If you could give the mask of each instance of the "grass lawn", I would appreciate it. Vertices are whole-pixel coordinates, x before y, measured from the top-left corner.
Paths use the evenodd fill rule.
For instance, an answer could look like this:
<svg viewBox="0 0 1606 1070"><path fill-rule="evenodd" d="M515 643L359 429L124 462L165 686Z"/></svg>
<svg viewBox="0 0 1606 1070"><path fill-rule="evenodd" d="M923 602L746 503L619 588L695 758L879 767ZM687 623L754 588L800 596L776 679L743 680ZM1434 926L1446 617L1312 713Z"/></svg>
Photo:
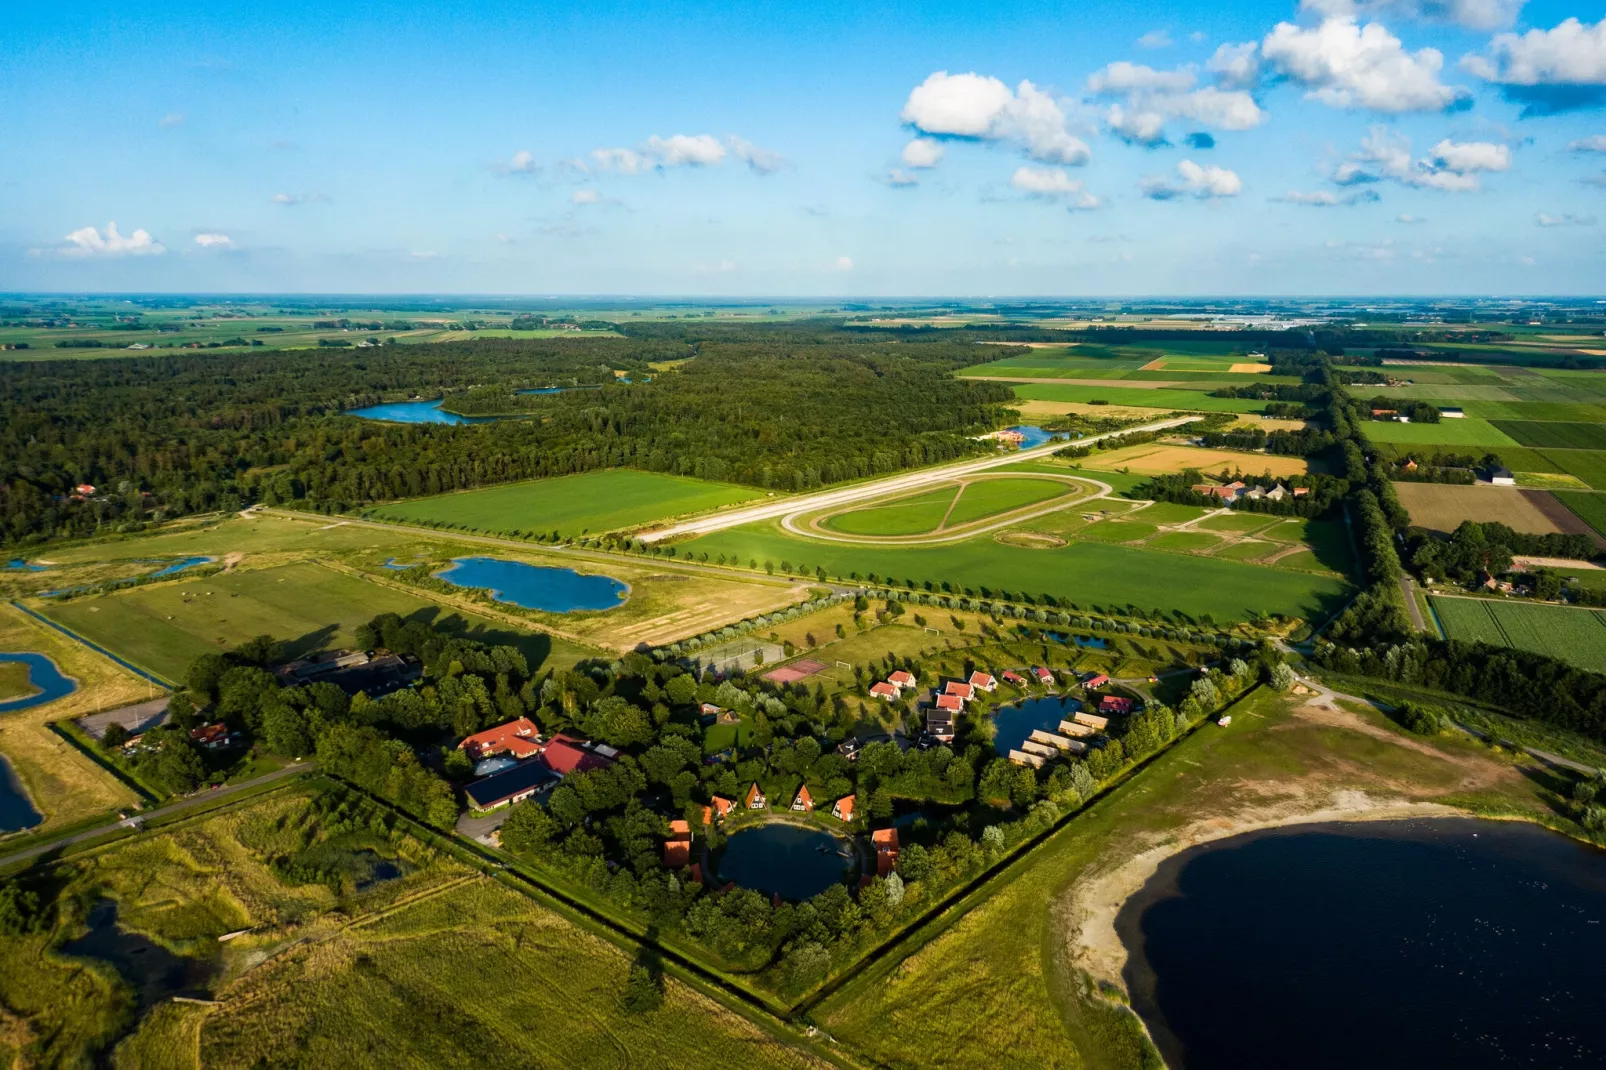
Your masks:
<svg viewBox="0 0 1606 1070"><path fill-rule="evenodd" d="M954 528L1038 503L1073 494L1080 495L1087 493L1085 486L1054 480L1037 480L1015 477L974 480L965 487L947 520L945 527Z"/></svg>
<svg viewBox="0 0 1606 1070"><path fill-rule="evenodd" d="M430 601L307 562L262 569L239 570L190 581L181 580L39 607L46 615L123 657L172 680L182 680L191 662L201 654L218 652L258 635L269 634L286 642L289 656L354 645L354 628L381 613L393 612L405 617L418 614L483 641L520 646L533 665L580 648L553 649L554 639L543 634L490 627L481 617L466 618ZM581 650L567 660L590 654Z"/></svg>
<svg viewBox="0 0 1606 1070"><path fill-rule="evenodd" d="M1444 801L1554 822L1543 787L1477 745L1445 737L1424 742L1403 733L1374 713L1291 711L1285 699L1261 691L1235 710L1231 729L1202 728L1065 826L1037 849L917 937L858 976L813 1010L814 1020L871 1065L903 1070L1000 1065L1110 1070L1160 1065L1127 1008L1094 996L1094 983L1119 983L1118 965L1102 941L1106 919L1144 878L1131 859L1156 847L1178 849L1205 836L1219 837L1264 821L1296 821L1344 797L1396 801Z"/></svg>
<svg viewBox="0 0 1606 1070"><path fill-rule="evenodd" d="M1066 384L1024 384L1014 387L1016 396L1020 399L1084 403L1101 400L1113 405L1137 406L1171 409L1230 412L1259 412L1267 403L1256 399L1211 397L1203 390L1188 390L1177 388L1147 388L1113 385L1109 387Z"/></svg>
<svg viewBox="0 0 1606 1070"><path fill-rule="evenodd" d="M682 477L620 468L543 480L511 484L395 503L375 510L380 517L415 522L452 523L483 531L557 532L566 537L642 526L669 518L704 512L763 496L758 490Z"/></svg>
<svg viewBox="0 0 1606 1070"><path fill-rule="evenodd" d="M1038 550L1007 546L986 538L933 547L869 547L813 541L786 535L773 522L743 526L704 536L685 545L689 551L732 554L741 560L804 562L810 570L821 565L833 576L878 574L921 584L927 581L977 589L1042 592L1081 606L1136 604L1143 607L1166 606L1193 616L1209 613L1218 621L1241 620L1260 612L1294 617L1321 616L1349 594L1348 583L1205 558L1189 558L1078 540L1063 548Z"/></svg>
<svg viewBox="0 0 1606 1070"><path fill-rule="evenodd" d="M37 693L38 689L30 683L30 668L25 664L18 662L2 662L0 666L0 700L8 700L23 697Z"/></svg>
<svg viewBox="0 0 1606 1070"><path fill-rule="evenodd" d="M1113 520L1098 523L1080 531L1077 538L1098 543L1126 543L1156 535L1158 529L1157 525L1141 521L1129 521Z"/></svg>
<svg viewBox="0 0 1606 1070"><path fill-rule="evenodd" d="M1215 516L1200 522L1196 527L1203 530L1245 534L1280 523L1279 518L1262 514L1243 513Z"/></svg>
<svg viewBox="0 0 1606 1070"><path fill-rule="evenodd" d="M1452 639L1510 647L1555 657L1591 672L1606 672L1606 612L1546 604L1435 596L1430 598L1430 603L1445 633Z"/></svg>
<svg viewBox="0 0 1606 1070"><path fill-rule="evenodd" d="M1193 552L1206 551L1220 544L1222 540L1216 536L1205 532L1191 531L1181 531L1162 534L1150 539L1143 544L1145 548L1163 550Z"/></svg>
<svg viewBox="0 0 1606 1070"><path fill-rule="evenodd" d="M1479 446L1492 447L1518 444L1491 421L1469 418L1444 420L1437 424L1423 423L1402 423L1390 421L1368 421L1362 425L1362 430L1368 439L1380 443L1447 446Z"/></svg>
<svg viewBox="0 0 1606 1070"><path fill-rule="evenodd" d="M1178 524L1198 519L1210 512L1206 508L1161 501L1153 504L1142 510L1141 515L1144 521L1156 524Z"/></svg>
<svg viewBox="0 0 1606 1070"><path fill-rule="evenodd" d="M879 536L918 535L935 530L953 505L959 488L957 484L945 484L936 489L835 514L821 523L828 530L849 534Z"/></svg>
<svg viewBox="0 0 1606 1070"><path fill-rule="evenodd" d="M1222 546L1212 555L1220 559L1240 561L1252 561L1269 555L1283 548L1275 544L1258 541L1240 542Z"/></svg>

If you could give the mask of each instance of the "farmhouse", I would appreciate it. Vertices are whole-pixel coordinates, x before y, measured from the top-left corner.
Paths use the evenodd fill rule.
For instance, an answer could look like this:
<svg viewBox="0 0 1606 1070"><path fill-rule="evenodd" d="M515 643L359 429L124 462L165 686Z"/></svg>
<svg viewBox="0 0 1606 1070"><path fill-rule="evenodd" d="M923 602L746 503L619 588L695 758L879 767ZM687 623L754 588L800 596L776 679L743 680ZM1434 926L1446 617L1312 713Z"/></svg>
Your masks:
<svg viewBox="0 0 1606 1070"><path fill-rule="evenodd" d="M899 854L899 838L896 828L890 828L872 832L872 843L876 852L877 875L883 877L892 872L896 865Z"/></svg>
<svg viewBox="0 0 1606 1070"><path fill-rule="evenodd" d="M1516 481L1511 470L1502 466L1494 466L1489 471L1491 484L1498 486L1516 486Z"/></svg>
<svg viewBox="0 0 1606 1070"><path fill-rule="evenodd" d="M765 808L767 801L758 785L754 781L745 797L744 803L747 809L756 810Z"/></svg>
<svg viewBox="0 0 1606 1070"><path fill-rule="evenodd" d="M996 691L997 683L994 677L990 674L978 670L972 672L967 682L974 690L990 693Z"/></svg>
<svg viewBox="0 0 1606 1070"><path fill-rule="evenodd" d="M478 810L490 810L523 801L557 782L560 776L542 762L524 762L504 771L469 784L464 790L472 806Z"/></svg>
<svg viewBox="0 0 1606 1070"><path fill-rule="evenodd" d="M913 674L905 670L896 670L888 676L887 682L900 690L916 686L917 681Z"/></svg>
<svg viewBox="0 0 1606 1070"><path fill-rule="evenodd" d="M838 799L832 806L831 815L835 818L844 822L850 822L853 818L855 803L855 796L849 795Z"/></svg>
<svg viewBox="0 0 1606 1070"><path fill-rule="evenodd" d="M1131 714L1135 702L1130 698L1122 696L1107 695L1100 698L1099 713L1103 715L1120 715Z"/></svg>
<svg viewBox="0 0 1606 1070"><path fill-rule="evenodd" d="M1051 672L1045 667L1034 667L1032 671L1040 683L1046 686L1051 685L1055 683L1055 678Z"/></svg>
<svg viewBox="0 0 1606 1070"><path fill-rule="evenodd" d="M1210 484L1193 484L1191 488L1195 493L1218 498L1226 502L1236 502L1242 495L1246 485L1240 481L1234 481L1228 484L1221 486Z"/></svg>
<svg viewBox="0 0 1606 1070"><path fill-rule="evenodd" d="M521 717L465 738L458 744L458 749L465 751L471 760L479 761L505 752L515 759L524 759L541 753L541 736L536 726L528 717Z"/></svg>
<svg viewBox="0 0 1606 1070"><path fill-rule="evenodd" d="M890 683L881 680L870 687L869 694L873 697L886 701L891 701L899 697L900 693L899 689Z"/></svg>
<svg viewBox="0 0 1606 1070"><path fill-rule="evenodd" d="M791 808L793 812L811 812L814 808L814 803L806 785L802 785L799 789L792 803Z"/></svg>
<svg viewBox="0 0 1606 1070"><path fill-rule="evenodd" d="M191 740L197 744L210 750L216 750L228 745L230 738L230 730L225 722L218 722L193 729L190 733Z"/></svg>

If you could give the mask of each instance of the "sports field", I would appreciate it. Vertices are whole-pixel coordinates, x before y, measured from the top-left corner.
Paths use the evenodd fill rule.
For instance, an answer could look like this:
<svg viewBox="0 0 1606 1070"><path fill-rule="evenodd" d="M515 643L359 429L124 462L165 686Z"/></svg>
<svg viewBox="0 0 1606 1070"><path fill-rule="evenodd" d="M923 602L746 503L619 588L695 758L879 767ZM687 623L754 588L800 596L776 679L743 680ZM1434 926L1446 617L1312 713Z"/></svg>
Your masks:
<svg viewBox="0 0 1606 1070"><path fill-rule="evenodd" d="M1510 647L1557 658L1590 672L1606 672L1606 612L1563 606L1457 597L1430 596L1429 601L1446 635L1452 639Z"/></svg>
<svg viewBox="0 0 1606 1070"><path fill-rule="evenodd" d="M567 664L592 653L539 633L496 629L480 618L467 619L435 603L310 562L261 569L237 570L200 579L152 585L40 607L46 615L132 662L169 679L180 681L197 655L218 652L264 633L287 642L287 656L353 646L355 627L382 613L419 614L477 639L522 647L534 667L550 657Z"/></svg>
<svg viewBox="0 0 1606 1070"><path fill-rule="evenodd" d="M1080 607L1173 607L1195 618L1207 613L1219 622L1243 620L1264 613L1295 617L1321 617L1345 598L1351 587L1341 579L1207 558L1081 541L1053 549L1030 549L983 538L941 546L879 547L812 540L786 534L774 523L759 523L706 535L684 545L688 551L731 556L743 564L787 561L811 569L822 565L831 575L878 575L921 586L926 582L997 591L1045 593ZM1132 524L1132 538L1155 534L1154 525Z"/></svg>
<svg viewBox="0 0 1606 1070"><path fill-rule="evenodd" d="M1541 534L1577 529L1565 522L1566 510L1560 508L1549 492L1495 487L1403 482L1394 484L1399 500L1409 513L1412 524L1437 531L1452 532L1464 521L1502 523L1517 531Z"/></svg>
<svg viewBox="0 0 1606 1070"><path fill-rule="evenodd" d="M761 497L763 493L753 489L677 476L623 469L613 469L543 480L517 483L394 503L374 510L383 519L460 525L477 531L548 533L554 531L565 537L633 528L669 518L705 512Z"/></svg>

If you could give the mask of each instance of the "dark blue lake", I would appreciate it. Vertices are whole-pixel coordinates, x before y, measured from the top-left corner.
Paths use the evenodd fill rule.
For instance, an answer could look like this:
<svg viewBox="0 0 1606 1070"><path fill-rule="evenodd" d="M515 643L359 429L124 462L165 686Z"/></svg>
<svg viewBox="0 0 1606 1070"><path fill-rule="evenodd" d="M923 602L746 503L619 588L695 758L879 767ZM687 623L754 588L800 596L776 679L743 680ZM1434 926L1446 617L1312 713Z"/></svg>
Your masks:
<svg viewBox="0 0 1606 1070"><path fill-rule="evenodd" d="M42 816L35 808L16 776L15 772L5 758L0 757L0 833L7 833L30 828L40 823Z"/></svg>
<svg viewBox="0 0 1606 1070"><path fill-rule="evenodd" d="M75 682L61 673L53 661L41 654L30 652L0 653L0 663L11 662L21 662L27 664L30 685L39 690L34 694L0 702L0 713L23 709L49 702L72 693L77 687Z"/></svg>
<svg viewBox="0 0 1606 1070"><path fill-rule="evenodd" d="M348 410L344 414L366 419L402 423L471 424L490 422L500 418L495 416L467 417L444 411L439 400L424 400L389 403Z"/></svg>
<svg viewBox="0 0 1606 1070"><path fill-rule="evenodd" d="M845 871L853 862L853 853L847 842L821 830L782 822L770 823L740 830L729 837L717 866L721 881L734 881L737 885L797 901L808 899L841 880Z"/></svg>
<svg viewBox="0 0 1606 1070"><path fill-rule="evenodd" d="M1017 425L1009 428L1009 430L1022 434L1024 439L1019 448L1028 449L1046 444L1052 440L1053 434L1038 426L1032 425Z"/></svg>
<svg viewBox="0 0 1606 1070"><path fill-rule="evenodd" d="M606 610L618 606L629 591L625 584L610 577L599 575L584 575L569 569L530 565L522 562L486 557L455 558L453 566L435 574L438 578L459 586L488 590L496 600L527 608L556 613Z"/></svg>
<svg viewBox="0 0 1606 1070"><path fill-rule="evenodd" d="M1256 833L1194 848L1170 859L1120 913L1116 926L1132 955L1125 976L1133 1001L1173 1070L1317 1070L1606 1066L1606 1014L1602 1014L1606 955L1606 853L1528 824L1448 819L1311 826Z"/></svg>
<svg viewBox="0 0 1606 1070"><path fill-rule="evenodd" d="M995 748L1001 755L1018 747L1030 737L1033 730L1056 731L1061 721L1068 719L1082 707L1081 701L1059 696L1044 696L1025 699L1019 702L999 707L994 716L996 731L994 739Z"/></svg>

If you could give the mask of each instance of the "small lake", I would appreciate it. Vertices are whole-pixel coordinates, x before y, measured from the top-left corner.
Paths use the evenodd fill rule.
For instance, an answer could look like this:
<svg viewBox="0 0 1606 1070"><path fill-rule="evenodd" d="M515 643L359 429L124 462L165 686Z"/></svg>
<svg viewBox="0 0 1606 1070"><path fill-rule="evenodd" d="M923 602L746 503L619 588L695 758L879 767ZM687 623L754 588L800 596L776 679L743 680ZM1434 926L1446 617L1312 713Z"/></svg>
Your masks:
<svg viewBox="0 0 1606 1070"><path fill-rule="evenodd" d="M178 994L207 999L214 963L178 955L141 934L125 930L117 924L118 906L114 900L100 899L91 908L86 920L89 927L87 934L63 945L59 950L66 955L99 960L110 964L137 992L139 1017L155 1005Z"/></svg>
<svg viewBox="0 0 1606 1070"><path fill-rule="evenodd" d="M29 683L38 691L34 694L0 702L0 713L10 712L46 703L70 694L78 688L76 682L61 673L53 661L44 655L32 652L0 653L0 663L19 662L27 664Z"/></svg>
<svg viewBox="0 0 1606 1070"><path fill-rule="evenodd" d="M1033 425L1016 425L1007 429L1021 434L1025 437L1020 445L1019 449L1029 449L1049 443L1054 437L1055 433L1044 430L1042 427ZM1061 431L1059 434L1064 435Z"/></svg>
<svg viewBox="0 0 1606 1070"><path fill-rule="evenodd" d="M441 407L443 400L423 400L387 403L356 409L346 410L344 414L364 419L398 423L461 424L473 424L491 422L500 418L496 416L468 417L445 411Z"/></svg>
<svg viewBox="0 0 1606 1070"><path fill-rule="evenodd" d="M1447 819L1306 826L1245 835L1192 849L1168 860L1119 914L1116 926L1132 955L1125 976L1135 1009L1146 1020L1172 1070L1455 1068L1606 1066L1606 1026L1601 987L1606 951L1606 853L1529 824Z"/></svg>
<svg viewBox="0 0 1606 1070"><path fill-rule="evenodd" d="M527 608L556 613L605 610L617 607L629 593L627 585L608 576L581 574L571 569L530 565L522 562L486 557L455 558L453 566L435 574L437 578L458 586L488 590L494 599Z"/></svg>
<svg viewBox="0 0 1606 1070"><path fill-rule="evenodd" d="M845 872L854 862L854 853L848 842L818 829L777 821L737 831L729 837L717 866L721 881L734 881L737 885L795 901L808 899L841 881Z"/></svg>
<svg viewBox="0 0 1606 1070"><path fill-rule="evenodd" d="M9 763L4 757L0 757L0 834L14 832L33 827L41 822L43 816L33 805Z"/></svg>
<svg viewBox="0 0 1606 1070"><path fill-rule="evenodd" d="M601 389L601 385L589 385L550 387L518 390L514 393L521 395L551 395L573 390L596 389Z"/></svg>
<svg viewBox="0 0 1606 1070"><path fill-rule="evenodd" d="M1060 696L1044 696L1030 698L998 708L994 715L996 730L994 740L995 748L1000 755L1017 748L1030 737L1033 730L1056 731L1061 721L1068 719L1083 706L1079 700Z"/></svg>
<svg viewBox="0 0 1606 1070"><path fill-rule="evenodd" d="M1109 642L1106 638L1074 635L1057 632L1044 632L1045 637L1062 644L1073 644L1079 648L1105 650L1109 648Z"/></svg>
<svg viewBox="0 0 1606 1070"><path fill-rule="evenodd" d="M6 569L11 570L34 572L45 571L49 566L28 563L25 559L18 558L9 560L6 565Z"/></svg>

